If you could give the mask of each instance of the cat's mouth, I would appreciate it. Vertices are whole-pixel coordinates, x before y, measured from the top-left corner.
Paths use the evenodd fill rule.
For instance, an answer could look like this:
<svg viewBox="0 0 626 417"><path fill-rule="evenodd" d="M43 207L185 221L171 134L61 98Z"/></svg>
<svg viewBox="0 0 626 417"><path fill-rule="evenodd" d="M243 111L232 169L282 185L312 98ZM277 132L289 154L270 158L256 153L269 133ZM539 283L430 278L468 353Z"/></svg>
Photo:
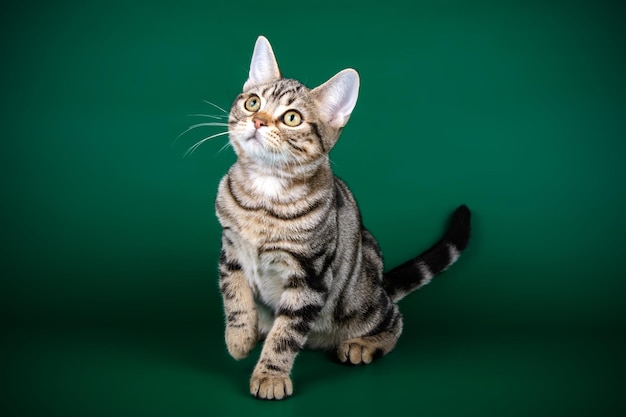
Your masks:
<svg viewBox="0 0 626 417"><path fill-rule="evenodd" d="M259 142L260 144L260 139L258 138L256 134L254 134L252 135L246 139L246 142L250 142L252 141Z"/></svg>
<svg viewBox="0 0 626 417"><path fill-rule="evenodd" d="M245 147L247 151L256 154L261 153L265 151L265 147L263 139L259 137L258 133L255 133L245 139Z"/></svg>
<svg viewBox="0 0 626 417"><path fill-rule="evenodd" d="M260 145L264 144L263 143L263 141L260 136L258 131L257 129L251 136L246 139L246 142L251 143L256 143Z"/></svg>

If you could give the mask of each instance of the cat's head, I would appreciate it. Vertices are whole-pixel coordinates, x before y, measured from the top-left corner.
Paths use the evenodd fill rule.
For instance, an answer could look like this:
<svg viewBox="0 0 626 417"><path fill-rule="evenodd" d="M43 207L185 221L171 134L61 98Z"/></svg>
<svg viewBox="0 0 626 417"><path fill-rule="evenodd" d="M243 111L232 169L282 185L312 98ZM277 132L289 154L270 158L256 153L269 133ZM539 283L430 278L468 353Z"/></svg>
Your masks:
<svg viewBox="0 0 626 417"><path fill-rule="evenodd" d="M249 77L245 83L242 92L233 103L229 118L229 134L231 142L239 158L246 158L255 162L274 166L287 165L300 165L318 160L326 156L337 140L342 129L346 124L357 101L359 86L359 75L354 69L343 70L321 85L313 89L309 89L296 80L283 78L281 74L271 46L265 37L260 36L256 42L250 66Z"/></svg>

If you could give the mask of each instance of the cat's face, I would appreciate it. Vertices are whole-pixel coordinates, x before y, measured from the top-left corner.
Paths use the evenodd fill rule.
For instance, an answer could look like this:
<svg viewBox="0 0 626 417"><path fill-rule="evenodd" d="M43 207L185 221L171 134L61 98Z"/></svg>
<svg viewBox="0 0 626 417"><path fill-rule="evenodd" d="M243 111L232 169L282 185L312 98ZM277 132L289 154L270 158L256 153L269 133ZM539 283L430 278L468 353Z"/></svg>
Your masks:
<svg viewBox="0 0 626 417"><path fill-rule="evenodd" d="M333 132L326 132L325 122L319 118L319 112L316 108L308 89L297 81L288 79L280 79L274 82L251 87L238 96L231 109L229 120L229 128L231 140L238 154L242 153L253 159L279 166L288 163L305 163L319 158L328 152L322 139L322 131L328 135Z"/></svg>
<svg viewBox="0 0 626 417"><path fill-rule="evenodd" d="M238 96L231 108L229 119L229 134L231 142L239 158L246 158L256 163L275 167L307 164L326 156L336 141L342 128L347 122L357 100L359 80L355 70L344 70L319 87L311 90L295 80L282 78L269 42L260 36L255 46L250 71L250 75L244 86L243 93Z"/></svg>

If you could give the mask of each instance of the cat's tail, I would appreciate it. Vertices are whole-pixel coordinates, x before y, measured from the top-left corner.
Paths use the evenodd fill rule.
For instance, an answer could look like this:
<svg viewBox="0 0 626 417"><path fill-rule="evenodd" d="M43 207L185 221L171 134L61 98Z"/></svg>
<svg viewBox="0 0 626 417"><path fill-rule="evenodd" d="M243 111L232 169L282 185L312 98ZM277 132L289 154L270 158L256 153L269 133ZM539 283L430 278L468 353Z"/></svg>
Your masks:
<svg viewBox="0 0 626 417"><path fill-rule="evenodd" d="M430 248L421 254L399 266L392 269L384 274L383 285L387 293L394 302L400 300L410 293L429 283L434 276L445 270L457 260L462 252L467 246L470 235L470 227L471 213L467 206L461 205L454 212L447 230L442 238Z"/></svg>

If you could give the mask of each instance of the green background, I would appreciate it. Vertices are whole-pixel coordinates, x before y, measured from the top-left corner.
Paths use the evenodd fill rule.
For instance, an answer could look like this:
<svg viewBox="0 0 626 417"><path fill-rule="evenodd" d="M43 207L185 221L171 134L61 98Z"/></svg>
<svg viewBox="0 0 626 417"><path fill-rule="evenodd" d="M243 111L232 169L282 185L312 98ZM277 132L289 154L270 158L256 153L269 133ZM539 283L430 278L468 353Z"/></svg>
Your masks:
<svg viewBox="0 0 626 417"><path fill-rule="evenodd" d="M450 416L615 415L626 413L626 268L626 59L624 9L617 1L496 1L274 2L181 0L174 2L25 2L2 11L2 152L3 271L0 292L4 334L2 345L2 416L394 415ZM198 128L175 140L189 125L210 120L189 114L220 114L203 99L228 108L245 81L254 41L260 33L271 40L283 73L314 87L348 66L361 72L361 94L355 111L331 157L335 171L349 183L359 201L366 224L378 238L390 267L428 247L441 234L448 216L457 205L465 202L474 212L473 240L461 261L431 285L401 302L406 328L395 352L370 366L350 369L330 362L322 352L301 352L293 371L295 397L283 402L260 402L248 397L248 378L259 351L240 363L227 356L223 340L223 319L216 277L220 229L212 209L217 183L235 158L224 137L207 142L187 158L184 152L199 140L223 128Z"/></svg>

